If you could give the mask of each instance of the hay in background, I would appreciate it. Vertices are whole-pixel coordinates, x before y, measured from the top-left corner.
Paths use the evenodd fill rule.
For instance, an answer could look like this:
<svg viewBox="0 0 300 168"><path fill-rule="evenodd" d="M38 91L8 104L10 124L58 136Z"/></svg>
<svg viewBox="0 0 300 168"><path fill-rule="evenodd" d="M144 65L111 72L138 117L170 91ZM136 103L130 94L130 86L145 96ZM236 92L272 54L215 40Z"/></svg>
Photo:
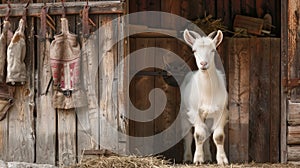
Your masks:
<svg viewBox="0 0 300 168"><path fill-rule="evenodd" d="M99 156L89 157L85 156L82 160L81 162L74 166L69 167L72 168L169 168L170 166L170 162L160 157L145 157L129 156L125 157L119 156L109 156L111 157Z"/></svg>
<svg viewBox="0 0 300 168"><path fill-rule="evenodd" d="M208 15L203 18L199 18L196 20L192 22L199 27L205 34L209 34L210 33L217 30L221 30L224 33L229 33L233 35L233 37L238 36L248 37L248 35L243 33L243 31L238 31L232 32L234 31L229 30L227 26L225 26L222 19L214 19L212 15Z"/></svg>

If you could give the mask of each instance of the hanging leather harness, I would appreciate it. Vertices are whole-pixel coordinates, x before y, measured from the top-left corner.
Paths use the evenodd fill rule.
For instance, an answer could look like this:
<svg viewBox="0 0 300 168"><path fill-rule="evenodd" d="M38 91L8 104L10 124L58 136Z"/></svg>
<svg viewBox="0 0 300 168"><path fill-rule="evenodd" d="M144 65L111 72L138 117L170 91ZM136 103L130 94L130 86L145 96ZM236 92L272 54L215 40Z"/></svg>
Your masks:
<svg viewBox="0 0 300 168"><path fill-rule="evenodd" d="M64 109L68 109L72 108L85 106L87 103L86 97L84 93L80 88L80 56L81 52L79 43L77 41L77 35L71 34L68 28L68 20L65 18L61 18L61 28L62 33L53 37L56 38L52 42L50 46L50 59L53 82L54 95L53 96L53 104L54 108Z"/></svg>

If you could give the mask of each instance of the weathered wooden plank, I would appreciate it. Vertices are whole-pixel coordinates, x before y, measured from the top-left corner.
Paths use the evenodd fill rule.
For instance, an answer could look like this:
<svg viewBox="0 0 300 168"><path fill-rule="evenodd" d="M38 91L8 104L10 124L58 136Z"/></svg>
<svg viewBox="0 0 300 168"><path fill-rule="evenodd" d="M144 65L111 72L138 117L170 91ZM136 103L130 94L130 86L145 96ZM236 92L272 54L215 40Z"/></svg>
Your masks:
<svg viewBox="0 0 300 168"><path fill-rule="evenodd" d="M269 161L270 155L270 136L270 102L266 100L270 100L270 38L261 38L259 39L251 39L250 45L256 46L253 53L251 53L251 61L250 82L251 80L250 89L250 123L249 127L250 131L250 139L249 150L250 160L253 160L257 162L265 162ZM253 52L253 50L250 51Z"/></svg>
<svg viewBox="0 0 300 168"><path fill-rule="evenodd" d="M38 82L37 80L36 106L37 110L36 127L36 163L40 163L56 165L56 161L55 158L57 153L56 148L56 110L52 106L52 89L47 87L50 83L51 77L51 71L49 59L50 47L50 39L41 39L42 37L39 38L36 44L37 46L37 76ZM37 29L39 30L41 29L40 20L39 18L37 21ZM51 31L51 30L47 32L46 35L49 36ZM39 0L38 2L43 2Z"/></svg>
<svg viewBox="0 0 300 168"><path fill-rule="evenodd" d="M288 126L287 142L290 145L299 145L300 143L300 126Z"/></svg>
<svg viewBox="0 0 300 168"><path fill-rule="evenodd" d="M271 61L270 66L270 88L271 86L270 93L270 162L274 162L274 163L279 161L280 151L280 98L280 47L280 39L278 38L271 38L270 41L270 53L271 51L270 57Z"/></svg>
<svg viewBox="0 0 300 168"><path fill-rule="evenodd" d="M161 11L173 14L178 15L180 16L181 8L180 6L181 2L180 0L175 1L171 0L163 0L165 1L161 1ZM162 28L173 29L180 30L181 29L183 25L180 23L178 23L178 20L176 20L172 17L168 15L163 15L166 17L162 17L161 20L162 25L166 25L161 27Z"/></svg>
<svg viewBox="0 0 300 168"><path fill-rule="evenodd" d="M183 14L181 14L181 16L190 20L194 20L198 18L203 18L205 14L204 4L204 0L183 0L181 5L181 9L183 10ZM188 8L183 8L184 2L186 2L188 6Z"/></svg>
<svg viewBox="0 0 300 168"><path fill-rule="evenodd" d="M155 128L155 134L161 133L171 126L176 118L177 111L177 107L176 105L180 102L177 102L176 96L176 92L178 88L168 85L164 80L162 76L156 76L155 79L155 83L154 87L162 89L167 99L166 105L164 110L162 111L161 115L154 120ZM164 144L161 146L169 146L169 147L173 146L173 147L163 152L163 155L168 158L172 159L176 157L176 146L171 145L172 143L175 139L174 138L176 135L176 129L174 130L170 130L161 138L163 139L155 138L155 143L160 143ZM177 53L178 49L177 47L177 43L176 39L170 38L157 38L156 41L156 47L165 49L171 51L169 52ZM173 60L170 60L167 56L169 55L164 55L164 57L160 56L162 55L155 54L155 62L156 67L166 66L166 64L170 64L174 66ZM160 109L159 105L160 106L162 105L161 100L157 99L159 100L155 100L155 104L156 108L154 109ZM157 69L155 70L159 71L161 70ZM156 113L158 112L157 110Z"/></svg>
<svg viewBox="0 0 300 168"><path fill-rule="evenodd" d="M241 13L241 1L239 0L235 0L231 1L231 10L230 8L231 12L231 19L233 20L234 19L236 15Z"/></svg>
<svg viewBox="0 0 300 168"><path fill-rule="evenodd" d="M88 3L91 8L89 11L90 14L120 14L124 13L124 3L115 1L92 1ZM73 15L77 14L77 16L82 8L82 7L86 5L86 2L66 2L64 3L66 10L67 8L66 13L68 15ZM28 8L28 12L27 16L39 16L41 8L44 6L44 3L31 3ZM61 6L61 2L58 2L54 3L47 3L47 6L49 6L49 14L52 15L61 15L62 13ZM11 4L11 16L22 16L23 14L23 9L25 4ZM7 5L5 4L1 4L0 7L0 17L4 17L6 15L7 9Z"/></svg>
<svg viewBox="0 0 300 168"><path fill-rule="evenodd" d="M76 33L80 35L80 41L82 48L82 75L81 79L82 83L82 89L86 92L88 105L85 107L77 109L76 113L77 115L77 156L79 161L82 157L84 152L85 155L87 150L99 150L99 120L98 97L98 68L99 40L99 35L97 31L101 24L99 25L99 15L89 15L89 18L94 22L96 26L90 26L90 37L83 37L82 32L82 24L77 26ZM78 16L76 16L76 22L81 24L81 18Z"/></svg>
<svg viewBox="0 0 300 168"><path fill-rule="evenodd" d="M265 13L264 8L265 10L265 0L256 0L256 9L257 17L262 18Z"/></svg>
<svg viewBox="0 0 300 168"><path fill-rule="evenodd" d="M150 107L149 96L150 91L154 88L154 76L135 76L131 82L131 88L130 94L132 97L131 102L137 109L142 111L147 109ZM138 137L142 137L149 136L153 135L154 131L154 121L147 122L131 121L134 135L132 136ZM150 62L154 63L154 59L153 55L156 53L152 52L145 52L141 53L147 58L143 59L138 57L134 57L136 58L131 60L130 65L131 72L135 72L138 67L145 67L149 61ZM137 50L150 47L155 47L155 39L147 38L136 38L135 40L134 49ZM141 147L146 145L143 140L130 144L130 151L135 154L141 154ZM150 144L147 144L147 151L153 150L153 142L150 142ZM148 69L143 69L143 71L154 71L154 68L146 68ZM133 52L132 48L131 49Z"/></svg>
<svg viewBox="0 0 300 168"><path fill-rule="evenodd" d="M229 55L226 53L229 53L229 46L228 48L229 42L230 41L228 38L224 38L223 41L217 49L218 53L222 59L223 61L224 59L223 63L224 69L226 73L226 83L228 86L228 82L229 76L228 78L229 72ZM229 160L230 157L229 156L229 124L227 123L224 129L225 136L224 147L226 154Z"/></svg>
<svg viewBox="0 0 300 168"><path fill-rule="evenodd" d="M129 130L128 119L124 116L128 114L129 108L129 102L127 98L128 89L129 83L128 79L129 75L129 61L126 61L125 58L129 52L129 48L128 43L129 38L125 38L118 43L118 54L117 58L119 70L118 75L118 79L116 80L118 83L118 89L117 93L118 97L118 103L117 107L118 111L118 126L123 134L119 136L119 144L118 148L120 153L124 153L128 152L129 143L127 137L122 135L124 134L128 135ZM126 36L126 32L124 27L125 25L125 21L124 19L119 17L118 20L118 38L121 38Z"/></svg>
<svg viewBox="0 0 300 168"><path fill-rule="evenodd" d="M52 91L51 86L47 92L47 90L51 77L51 72L49 58L50 46L50 42L48 38L43 41L39 40L37 44L38 46L38 59L37 57L38 65L38 86L37 90L38 90L36 101L37 110L36 129L36 163L42 163L55 165L56 149L55 151L56 145L56 110L52 106Z"/></svg>
<svg viewBox="0 0 300 168"><path fill-rule="evenodd" d="M287 122L291 125L300 125L300 103L294 103L290 101L288 101L288 107Z"/></svg>
<svg viewBox="0 0 300 168"><path fill-rule="evenodd" d="M248 149L249 117L249 98L250 88L249 84L250 74L250 59L249 38L243 38L241 39L229 39L228 42L229 52L228 57L229 61L228 67L231 67L228 69L229 75L229 112L229 124L228 126L229 130L228 134L229 142L229 157L231 162L248 162Z"/></svg>
<svg viewBox="0 0 300 168"><path fill-rule="evenodd" d="M300 147L299 145L291 146L293 145L287 147L288 156L287 154L287 160L290 161L299 161L300 159Z"/></svg>
<svg viewBox="0 0 300 168"><path fill-rule="evenodd" d="M58 163L60 166L64 165L66 166L71 165L76 163L77 155L77 148L76 143L77 145L76 130L76 122L77 124L76 117L76 111L73 107L73 109L67 109L69 110L61 109L57 109L57 120L58 126L57 124L58 140ZM76 18L67 15L66 18L68 19L69 27L69 31L72 33L76 33ZM56 33L59 34L61 30L61 19L60 21L61 16L57 16L56 19Z"/></svg>
<svg viewBox="0 0 300 168"><path fill-rule="evenodd" d="M248 16L252 16L252 17L256 16L256 14L255 9L256 11L255 1L251 0L243 0L242 3L243 1L242 7L244 14L246 14Z"/></svg>
<svg viewBox="0 0 300 168"><path fill-rule="evenodd" d="M8 148L7 150L8 144L8 114L4 119L0 121L0 159L3 160L7 160ZM0 22L1 25L3 23L1 19ZM1 33L2 31L2 27L0 27Z"/></svg>
<svg viewBox="0 0 300 168"><path fill-rule="evenodd" d="M232 16L231 12L232 12L229 5L228 5L230 2L230 0L224 0L224 7L223 5L224 9L224 13L223 17L222 17L224 21L224 25L226 25L230 30L232 27L232 22L233 18L230 16Z"/></svg>
<svg viewBox="0 0 300 168"><path fill-rule="evenodd" d="M34 59L35 55L34 44L34 18L27 18L27 23L28 27L25 31L26 35L26 55L25 60L27 75L28 78L25 85L16 87L15 94L15 103L11 108L8 114L9 125L8 148L8 161L15 161L34 162L35 155L34 146L35 142L34 121L33 113L34 109L34 64L35 66Z"/></svg>
<svg viewBox="0 0 300 168"><path fill-rule="evenodd" d="M133 78L133 79L129 81L129 94L130 100L129 104L131 104L134 106L135 106L136 98L136 92L135 88L137 87L135 78ZM129 135L131 136L135 136L135 123L133 120L129 120ZM132 36L129 40L130 43L129 44L130 46L129 47L130 53L134 52L136 49L136 38L132 38ZM130 73L136 69L135 60L130 59L129 70ZM136 147L135 146L135 142L131 141L129 141L129 151L130 153L134 153ZM129 108L129 119L131 116L130 111L132 111L132 109L130 105Z"/></svg>
<svg viewBox="0 0 300 168"><path fill-rule="evenodd" d="M58 112L57 117L58 127L57 131L58 135L58 165L62 166L66 166L71 165L76 163L76 117L74 109L70 109L66 110L60 109Z"/></svg>
<svg viewBox="0 0 300 168"><path fill-rule="evenodd" d="M98 98L98 80L96 80L97 76L98 62L98 37L95 32L90 35L91 36L87 39L82 38L81 41L83 54L82 55L82 76L84 83L85 81L84 89L87 95L88 103L87 107L80 108L76 110L78 120L77 125L77 153L79 158L84 150L99 149L99 120L98 101L97 96Z"/></svg>
<svg viewBox="0 0 300 168"><path fill-rule="evenodd" d="M101 16L101 22L106 25L105 32L103 32L99 35L101 36L99 46L101 51L99 52L100 56L99 82L99 86L100 96L99 95L100 103L100 149L118 150L118 136L112 129L117 130L117 120L118 114L114 107L116 104L112 98L114 90L113 89L114 68L115 54L115 48L111 48L114 36L114 30L117 25L110 22L115 18L111 15Z"/></svg>
<svg viewBox="0 0 300 168"><path fill-rule="evenodd" d="M209 16L207 15L212 15L214 19L216 16L216 10L215 5L216 1L210 0L206 0L205 3L206 15Z"/></svg>
<svg viewBox="0 0 300 168"><path fill-rule="evenodd" d="M289 0L288 3L287 19L288 27L288 34L287 32L288 38L288 55L287 76L289 78L293 78L297 76L295 73L298 73L294 71L295 65L296 62L294 61L297 56L297 51L298 53L297 46L297 39L298 37L299 39L297 27L298 28L297 22L298 20L297 12L298 14L298 7L297 9L298 3L298 1L294 0ZM296 89L293 89L290 94L291 94L291 100L295 101L295 95L296 97L295 90Z"/></svg>
<svg viewBox="0 0 300 168"><path fill-rule="evenodd" d="M283 12L280 12L281 18L280 22L282 23L280 28L281 32L281 54L281 61L280 65L281 69L281 77L280 81L281 81L288 76L287 61L288 63L288 25L288 14L287 16L288 10L288 2L286 1L282 1L280 2L281 10ZM280 123L281 127L280 134L281 132L280 139L281 143L280 148L280 160L283 164L287 162L287 137L286 139L287 131L286 133L287 127L287 99L286 101L287 95L285 91L285 89L282 84L280 88L281 99L281 103L280 101L281 106L280 111L281 109L281 113L280 117L281 119Z"/></svg>

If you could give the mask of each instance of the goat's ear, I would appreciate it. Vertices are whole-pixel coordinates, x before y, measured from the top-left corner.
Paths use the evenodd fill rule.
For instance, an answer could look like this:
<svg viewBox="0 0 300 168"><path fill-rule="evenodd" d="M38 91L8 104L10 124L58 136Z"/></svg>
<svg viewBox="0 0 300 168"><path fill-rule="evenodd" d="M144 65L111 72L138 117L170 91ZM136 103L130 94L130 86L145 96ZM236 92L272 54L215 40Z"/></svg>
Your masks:
<svg viewBox="0 0 300 168"><path fill-rule="evenodd" d="M190 34L189 30L185 29L184 33L183 34L184 39L186 43L192 47L195 41L195 38Z"/></svg>
<svg viewBox="0 0 300 168"><path fill-rule="evenodd" d="M211 37L209 38L213 39L214 43L215 43L216 47L218 47L220 43L221 43L223 39L223 35L222 31L218 30L219 31L215 31L209 34L208 37Z"/></svg>

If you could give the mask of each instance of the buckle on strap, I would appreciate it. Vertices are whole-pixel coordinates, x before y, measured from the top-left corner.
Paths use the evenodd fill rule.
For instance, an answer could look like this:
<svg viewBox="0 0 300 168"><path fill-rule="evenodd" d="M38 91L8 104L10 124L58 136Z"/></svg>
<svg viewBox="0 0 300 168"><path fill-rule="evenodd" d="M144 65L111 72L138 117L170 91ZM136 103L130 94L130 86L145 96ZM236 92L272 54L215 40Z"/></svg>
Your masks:
<svg viewBox="0 0 300 168"><path fill-rule="evenodd" d="M63 95L67 97L71 97L72 95L72 91L70 90L64 90L66 91L62 91Z"/></svg>

